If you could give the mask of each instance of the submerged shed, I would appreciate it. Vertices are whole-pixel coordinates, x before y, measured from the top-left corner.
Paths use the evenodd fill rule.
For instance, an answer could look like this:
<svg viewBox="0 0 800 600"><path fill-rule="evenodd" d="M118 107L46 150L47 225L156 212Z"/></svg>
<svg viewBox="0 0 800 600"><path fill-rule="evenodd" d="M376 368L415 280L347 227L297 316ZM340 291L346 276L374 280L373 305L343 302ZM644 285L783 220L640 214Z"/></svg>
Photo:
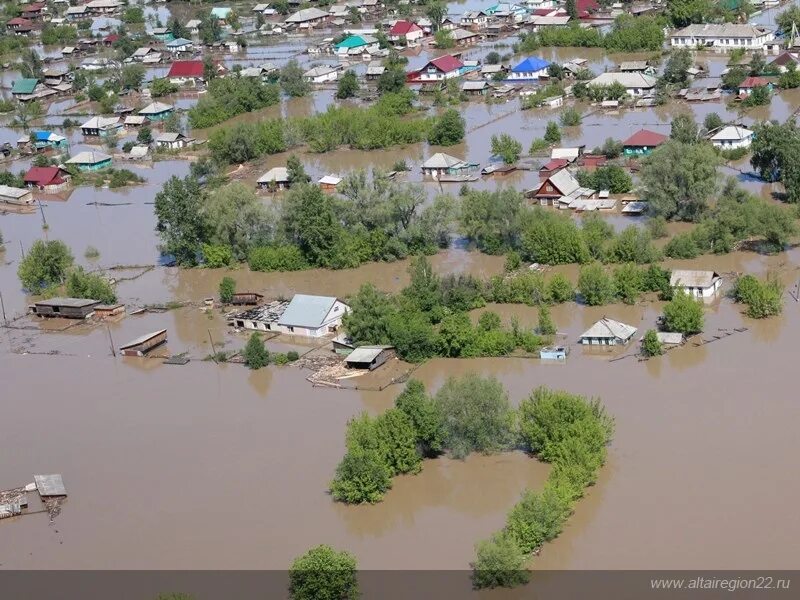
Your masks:
<svg viewBox="0 0 800 600"><path fill-rule="evenodd" d="M57 297L36 302L30 309L33 314L43 317L57 317L83 319L90 317L94 312L95 307L101 303L97 300L89 299Z"/></svg>
<svg viewBox="0 0 800 600"><path fill-rule="evenodd" d="M121 354L125 356L137 356L141 357L146 355L151 350L167 341L167 330L163 329L142 336L120 347Z"/></svg>
<svg viewBox="0 0 800 600"><path fill-rule="evenodd" d="M51 474L49 475L34 475L34 480L37 489L41 497L66 496L67 494L61 474Z"/></svg>
<svg viewBox="0 0 800 600"><path fill-rule="evenodd" d="M354 349L345 359L346 364L348 368L374 370L386 362L394 354L394 348L391 346L362 346Z"/></svg>

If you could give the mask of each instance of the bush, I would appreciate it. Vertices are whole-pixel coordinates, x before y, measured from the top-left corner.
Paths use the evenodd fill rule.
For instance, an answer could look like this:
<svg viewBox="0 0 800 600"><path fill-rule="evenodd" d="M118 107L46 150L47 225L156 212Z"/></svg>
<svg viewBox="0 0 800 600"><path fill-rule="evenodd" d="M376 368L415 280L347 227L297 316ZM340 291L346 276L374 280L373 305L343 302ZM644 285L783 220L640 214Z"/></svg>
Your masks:
<svg viewBox="0 0 800 600"><path fill-rule="evenodd" d="M547 295L553 303L560 304L574 299L575 291L573 286L566 276L560 273L555 273L547 285Z"/></svg>
<svg viewBox="0 0 800 600"><path fill-rule="evenodd" d="M32 293L39 293L45 288L63 283L69 269L73 263L74 259L70 250L64 243L58 240L48 241L36 240L20 262L17 273L23 288Z"/></svg>
<svg viewBox="0 0 800 600"><path fill-rule="evenodd" d="M100 256L100 251L96 247L89 245L86 249L84 255L85 258L91 260L98 259ZM2 243L2 236L0 236L0 243Z"/></svg>
<svg viewBox="0 0 800 600"><path fill-rule="evenodd" d="M245 364L251 369L256 370L266 366L269 362L269 353L265 346L264 342L258 333L253 332L250 337L245 347L243 354Z"/></svg>
<svg viewBox="0 0 800 600"><path fill-rule="evenodd" d="M613 301L615 294L615 288L613 280L599 263L594 263L581 268L578 283L578 289L584 302L590 306L595 306L607 304Z"/></svg>
<svg viewBox="0 0 800 600"><path fill-rule="evenodd" d="M642 341L642 345L641 349L644 356L649 357L658 356L663 354L663 348L661 343L658 338L656 330L649 329L645 334Z"/></svg>
<svg viewBox="0 0 800 600"><path fill-rule="evenodd" d="M219 285L219 295L221 303L227 304L232 301L236 290L236 281L232 278L227 276L222 278Z"/></svg>
<svg viewBox="0 0 800 600"><path fill-rule="evenodd" d="M329 487L334 500L352 504L367 503L375 503L381 501L384 495L391 487L391 472L382 460L377 450L365 450L357 448L347 452L337 467L335 476Z"/></svg>
<svg viewBox="0 0 800 600"><path fill-rule="evenodd" d="M426 394L424 385L419 380L411 379L395 401L395 406L409 417L414 428L418 447L423 456L434 456L444 450L444 434L442 416L438 409L438 405Z"/></svg>
<svg viewBox="0 0 800 600"><path fill-rule="evenodd" d="M662 216L658 216L652 218L647 221L647 229L653 239L660 239L668 236L667 224L666 219Z"/></svg>
<svg viewBox="0 0 800 600"><path fill-rule="evenodd" d="M278 103L280 99L280 90L277 85L265 83L258 78L248 77L225 77L213 79L209 84L207 92L188 113L189 122L192 128L206 128L225 121L240 114L256 111Z"/></svg>
<svg viewBox="0 0 800 600"><path fill-rule="evenodd" d="M522 499L514 506L508 516L506 530L524 553L528 554L540 548L543 544L556 538L562 532L564 523L571 513L572 509L569 498L560 493L553 485L546 484L540 494L527 489L523 494Z"/></svg>
<svg viewBox="0 0 800 600"><path fill-rule="evenodd" d="M69 273L66 282L66 293L69 297L80 298L93 299L105 304L111 304L116 303L117 298L112 286L106 278L96 274L86 273L82 267L78 267Z"/></svg>
<svg viewBox="0 0 800 600"><path fill-rule="evenodd" d="M700 250L697 245L693 236L690 232L686 232L675 235L664 247L664 254L670 258L685 259L695 258L701 254Z"/></svg>
<svg viewBox="0 0 800 600"><path fill-rule="evenodd" d="M230 246L222 244L203 244L202 249L203 261L206 267L211 268L219 268L231 265L234 261L233 252Z"/></svg>
<svg viewBox="0 0 800 600"><path fill-rule="evenodd" d="M529 579L529 574L525 567L527 557L511 535L502 532L494 535L491 539L480 542L476 545L477 557L473 565L473 574L472 578L474 587L479 588L512 587L526 583Z"/></svg>
<svg viewBox="0 0 800 600"><path fill-rule="evenodd" d="M563 111L560 117L560 121L563 126L568 127L572 127L580 125L582 118L580 113L576 108L570 107Z"/></svg>
<svg viewBox="0 0 800 600"><path fill-rule="evenodd" d="M251 270L256 271L294 271L307 269L309 265L302 252L297 246L287 245L281 246L262 246L251 249L248 255L248 263Z"/></svg>
<svg viewBox="0 0 800 600"><path fill-rule="evenodd" d="M679 290L674 293L673 298L669 303L664 306L663 323L663 330L671 332L678 332L688 335L702 332L704 321L704 315L702 302L693 298L684 292Z"/></svg>
<svg viewBox="0 0 800 600"><path fill-rule="evenodd" d="M547 336L555 335L557 331L556 327L551 317L549 308L546 304L539 305L538 314L538 322L537 331L540 335Z"/></svg>
<svg viewBox="0 0 800 600"><path fill-rule="evenodd" d="M443 115L436 120L428 136L428 142L432 145L449 146L457 144L463 140L465 133L465 121L457 111L453 109L448 109Z"/></svg>
<svg viewBox="0 0 800 600"><path fill-rule="evenodd" d="M355 557L344 551L338 551L327 545L321 545L312 549L294 561L289 571L289 595L292 600L356 600L359 596L357 576L357 565Z"/></svg>
<svg viewBox="0 0 800 600"><path fill-rule="evenodd" d="M758 319L777 315L782 312L782 304L783 286L777 278L770 278L763 282L750 274L739 277L736 281L732 291L732 296L736 302L747 304L746 313L748 317Z"/></svg>
<svg viewBox="0 0 800 600"><path fill-rule="evenodd" d="M299 360L299 356L298 352L294 351L290 351L286 354L288 362L294 362L298 360Z"/></svg>

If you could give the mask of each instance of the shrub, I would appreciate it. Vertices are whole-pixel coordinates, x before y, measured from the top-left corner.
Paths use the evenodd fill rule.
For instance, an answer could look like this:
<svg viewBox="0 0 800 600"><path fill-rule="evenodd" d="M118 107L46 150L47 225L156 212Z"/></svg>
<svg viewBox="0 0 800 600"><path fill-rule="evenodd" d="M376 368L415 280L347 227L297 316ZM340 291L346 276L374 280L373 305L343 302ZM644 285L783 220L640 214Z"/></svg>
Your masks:
<svg viewBox="0 0 800 600"><path fill-rule="evenodd" d="M100 251L95 247L90 245L85 249L84 257L91 260L94 259L98 259L100 256ZM0 236L0 243L2 243L2 236Z"/></svg>
<svg viewBox="0 0 800 600"><path fill-rule="evenodd" d="M330 486L331 493L335 500L352 504L367 503L375 503L381 501L385 492L391 488L391 472L385 464L377 450L366 450L359 448L349 450L337 467L335 476Z"/></svg>
<svg viewBox="0 0 800 600"><path fill-rule="evenodd" d="M572 127L580 125L582 118L580 113L576 108L570 107L563 111L560 117L561 124L566 127Z"/></svg>
<svg viewBox="0 0 800 600"><path fill-rule="evenodd" d="M50 286L61 284L64 280L68 270L72 265L74 260L71 251L62 241L56 240L48 241L36 240L26 254L25 258L21 260L17 272L23 288L29 292L36 293Z"/></svg>
<svg viewBox="0 0 800 600"><path fill-rule="evenodd" d="M202 249L203 261L205 265L210 268L218 268L227 266L233 263L234 259L232 250L230 246L222 244L203 244Z"/></svg>
<svg viewBox="0 0 800 600"><path fill-rule="evenodd" d="M232 278L227 276L222 278L219 285L219 294L221 302L227 304L231 302L236 290L236 281Z"/></svg>
<svg viewBox="0 0 800 600"><path fill-rule="evenodd" d="M248 255L248 263L251 270L256 271L293 271L307 269L309 265L302 252L297 246L289 245L281 246L263 246L252 248Z"/></svg>
<svg viewBox="0 0 800 600"><path fill-rule="evenodd" d="M78 267L69 273L66 280L66 292L68 296L76 298L83 298L97 300L105 304L112 304L116 302L117 298L112 286L107 279L99 275L85 272L82 267Z"/></svg>
<svg viewBox="0 0 800 600"><path fill-rule="evenodd" d="M555 273L547 285L547 295L553 303L560 304L574 299L575 291L573 286L566 276L561 273Z"/></svg>
<svg viewBox="0 0 800 600"><path fill-rule="evenodd" d="M476 545L477 557L473 565L473 585L478 588L512 587L526 583L529 578L529 574L525 567L527 557L511 535L502 532L494 535L491 539L480 542Z"/></svg>
<svg viewBox="0 0 800 600"><path fill-rule="evenodd" d="M540 494L527 489L523 494L522 499L514 506L508 516L506 530L524 553L530 553L542 546L546 542L554 539L562 532L564 523L571 513L572 509L569 499L562 494L551 484L546 484Z"/></svg>
<svg viewBox="0 0 800 600"><path fill-rule="evenodd" d="M649 329L645 334L642 341L642 354L647 357L657 356L663 354L663 348L661 343L658 338L656 330Z"/></svg>
<svg viewBox="0 0 800 600"><path fill-rule="evenodd" d="M426 394L424 384L412 378L395 401L396 408L404 412L410 419L416 433L416 440L421 453L425 456L433 456L444 450L444 434L441 414L433 400Z"/></svg>
<svg viewBox="0 0 800 600"><path fill-rule="evenodd" d="M299 360L299 356L298 352L294 351L290 351L286 354L288 362L294 362L298 360Z"/></svg>
<svg viewBox="0 0 800 600"><path fill-rule="evenodd" d="M321 545L312 549L294 561L289 571L289 595L292 600L356 600L359 596L357 576L357 565L355 557L344 551L338 551L327 545Z"/></svg>
<svg viewBox="0 0 800 600"><path fill-rule="evenodd" d="M582 267L579 275L578 288L583 300L587 305L592 306L607 304L613 301L615 294L615 288L613 280L599 263L594 263L589 265Z"/></svg>
<svg viewBox="0 0 800 600"><path fill-rule="evenodd" d="M448 146L454 145L459 143L463 140L465 133L465 121L457 111L453 109L448 109L443 115L436 120L428 136L428 142L433 145Z"/></svg>
<svg viewBox="0 0 800 600"><path fill-rule="evenodd" d="M688 335L701 332L703 328L704 322L703 306L701 301L696 300L684 292L679 290L674 293L673 298L669 303L664 306L663 323L664 330L672 332L678 332Z"/></svg>
<svg viewBox="0 0 800 600"><path fill-rule="evenodd" d="M269 362L269 353L265 346L264 342L257 332L253 332L250 337L245 347L243 354L245 364L251 369L256 370L266 366Z"/></svg>
<svg viewBox="0 0 800 600"><path fill-rule="evenodd" d="M547 336L554 335L557 331L556 327L551 317L549 308L546 304L539 305L538 314L538 321L537 332L541 335Z"/></svg>
<svg viewBox="0 0 800 600"><path fill-rule="evenodd" d="M685 232L677 235L671 239L664 248L664 254L670 258L687 259L695 258L700 255L700 250L697 245L694 238L690 232Z"/></svg>
<svg viewBox="0 0 800 600"><path fill-rule="evenodd" d="M748 317L759 319L777 315L782 312L782 302L783 286L777 278L770 278L763 282L750 274L739 277L736 281L732 291L732 296L736 302L748 304L746 313Z"/></svg>

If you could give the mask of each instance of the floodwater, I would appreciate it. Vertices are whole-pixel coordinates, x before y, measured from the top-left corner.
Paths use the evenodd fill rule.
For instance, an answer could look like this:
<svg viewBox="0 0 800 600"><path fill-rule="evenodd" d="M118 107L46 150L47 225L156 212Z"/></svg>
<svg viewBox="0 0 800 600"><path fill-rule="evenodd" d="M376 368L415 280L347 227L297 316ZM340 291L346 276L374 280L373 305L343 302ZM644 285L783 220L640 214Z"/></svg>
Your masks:
<svg viewBox="0 0 800 600"><path fill-rule="evenodd" d="M190 304L177 310L128 317L107 326L20 320L0 331L0 410L0 488L27 483L35 472L61 472L71 495L53 525L41 514L12 519L0 524L0 565L9 569L148 568L282 569L311 546L325 542L353 552L364 569L467 569L477 542L499 528L524 488L542 486L549 468L520 453L427 461L421 474L398 478L381 505L352 507L334 503L325 491L344 448L345 423L364 410L375 414L391 406L401 387L392 385L382 392L312 388L296 366L270 367L259 371L202 361L213 349L241 349L246 338L229 330L220 311L201 309L202 299L216 295L219 278L230 273L242 288L277 297L299 292L348 296L368 281L389 292L407 284L407 260L336 272L258 273L206 269L184 270L161 266L152 207L154 196L168 176L189 173L186 161L168 161L133 167L147 179L146 184L122 190L79 188L65 200L43 200L44 230L41 213L1 215L5 247L0 252L0 291L8 318L21 317L30 299L20 290L15 271L23 252L38 238L61 239L71 246L78 262L89 267L154 266L116 272L119 297L130 306L178 301ZM654 326L662 304L649 298L634 306L581 307L571 303L553 308L552 315L571 354L564 365L517 358L429 361L413 373L434 391L450 376L474 371L499 378L515 405L540 384L601 398L617 423L617 433L597 485L580 501L563 534L531 562L538 569L795 568L800 522L792 515L800 496L800 482L785 463L800 452L796 426L800 408L794 397L794 349L800 330L800 306L787 295L784 315L764 322L750 321L725 297L706 307L705 344L690 343L646 362L637 362L633 347L611 352L585 351L574 342L594 321L606 315L639 327L639 333ZM420 182L419 162L440 150L485 164L490 158L490 135L511 131L527 148L559 111L520 111L517 101L492 105L475 102L460 105L469 126L465 143L446 149L417 145L390 151L300 154L312 176L407 161L414 169L403 177ZM580 128L567 129L565 144L600 145L608 137L623 138L643 126L667 133L672 119L682 111L692 111L698 120L712 110L734 119L723 103L704 105L675 104L654 109L587 114ZM789 287L800 279L800 249L770 257L743 252L668 263L672 266L715 269L729 279L734 272L777 273ZM187 352L193 359L187 366L165 366L159 360L113 357L111 348L160 327L169 329L168 353ZM489 277L502 271L504 258L485 256L458 246L431 257L436 271ZM326 91L239 119L313 114L335 101ZM530 187L539 179L535 172L520 172L503 179L485 179L475 188ZM793 91L774 99L771 108L744 118L785 118L800 99ZM507 322L515 315L525 327L537 323L534 307L490 305ZM563 49L562 60L583 54L595 65L611 64L608 57L590 50ZM729 169L753 192L769 197L770 188ZM0 126L0 141L18 139L20 131ZM282 154L264 159L264 169L286 162ZM427 182L430 194L459 189ZM82 255L89 244L101 251L92 262ZM86 143L73 131L69 137L75 151ZM553 268L576 280L576 267ZM14 173L29 166L29 160L11 163ZM711 72L717 75L719 58L708 56ZM284 351L288 343L269 341L270 349ZM614 216L615 228L636 221Z"/></svg>

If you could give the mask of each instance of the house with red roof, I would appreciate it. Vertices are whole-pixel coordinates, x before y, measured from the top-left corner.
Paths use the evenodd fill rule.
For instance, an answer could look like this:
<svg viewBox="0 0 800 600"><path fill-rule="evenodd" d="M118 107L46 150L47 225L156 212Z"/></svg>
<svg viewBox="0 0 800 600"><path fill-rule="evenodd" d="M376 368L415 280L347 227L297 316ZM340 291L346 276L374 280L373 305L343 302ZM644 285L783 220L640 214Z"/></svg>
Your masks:
<svg viewBox="0 0 800 600"><path fill-rule="evenodd" d="M20 16L25 19L36 20L42 18L46 4L45 2L38 2L19 6L20 12Z"/></svg>
<svg viewBox="0 0 800 600"><path fill-rule="evenodd" d="M25 174L23 178L25 185L29 188L34 188L47 193L56 193L66 188L69 184L71 177L68 171L57 166L50 166L46 167L31 167Z"/></svg>
<svg viewBox="0 0 800 600"><path fill-rule="evenodd" d="M645 156L650 154L657 147L667 141L668 136L645 129L641 129L635 133L623 142L623 152L625 156Z"/></svg>
<svg viewBox="0 0 800 600"><path fill-rule="evenodd" d="M539 175L546 178L553 173L568 166L570 162L566 159L562 158L555 158L542 165L539 170Z"/></svg>
<svg viewBox="0 0 800 600"><path fill-rule="evenodd" d="M755 88L762 87L766 87L770 92L772 89L772 83L766 79L761 77L755 77L751 76L742 81L739 85L738 90L738 98L744 98L751 94Z"/></svg>
<svg viewBox="0 0 800 600"><path fill-rule="evenodd" d="M171 83L182 85L191 82L195 84L204 82L205 78L203 61L199 60L177 60L172 63L167 76ZM222 76L227 73L227 68L222 64L217 62L214 65L217 75Z"/></svg>
<svg viewBox="0 0 800 600"><path fill-rule="evenodd" d="M26 34L32 31L34 27L33 22L27 19L20 17L16 17L11 19L7 23L7 29L12 32L18 34Z"/></svg>
<svg viewBox="0 0 800 600"><path fill-rule="evenodd" d="M591 18L592 14L600 10L600 3L596 0L576 0L576 10L579 19L586 19Z"/></svg>
<svg viewBox="0 0 800 600"><path fill-rule="evenodd" d="M388 38L390 41L408 44L412 43L422 38L424 34L423 30L415 23L405 20L399 20L389 29Z"/></svg>
<svg viewBox="0 0 800 600"><path fill-rule="evenodd" d="M421 69L409 74L409 81L420 82L437 82L463 75L465 66L461 60L451 55L444 55L430 61Z"/></svg>

